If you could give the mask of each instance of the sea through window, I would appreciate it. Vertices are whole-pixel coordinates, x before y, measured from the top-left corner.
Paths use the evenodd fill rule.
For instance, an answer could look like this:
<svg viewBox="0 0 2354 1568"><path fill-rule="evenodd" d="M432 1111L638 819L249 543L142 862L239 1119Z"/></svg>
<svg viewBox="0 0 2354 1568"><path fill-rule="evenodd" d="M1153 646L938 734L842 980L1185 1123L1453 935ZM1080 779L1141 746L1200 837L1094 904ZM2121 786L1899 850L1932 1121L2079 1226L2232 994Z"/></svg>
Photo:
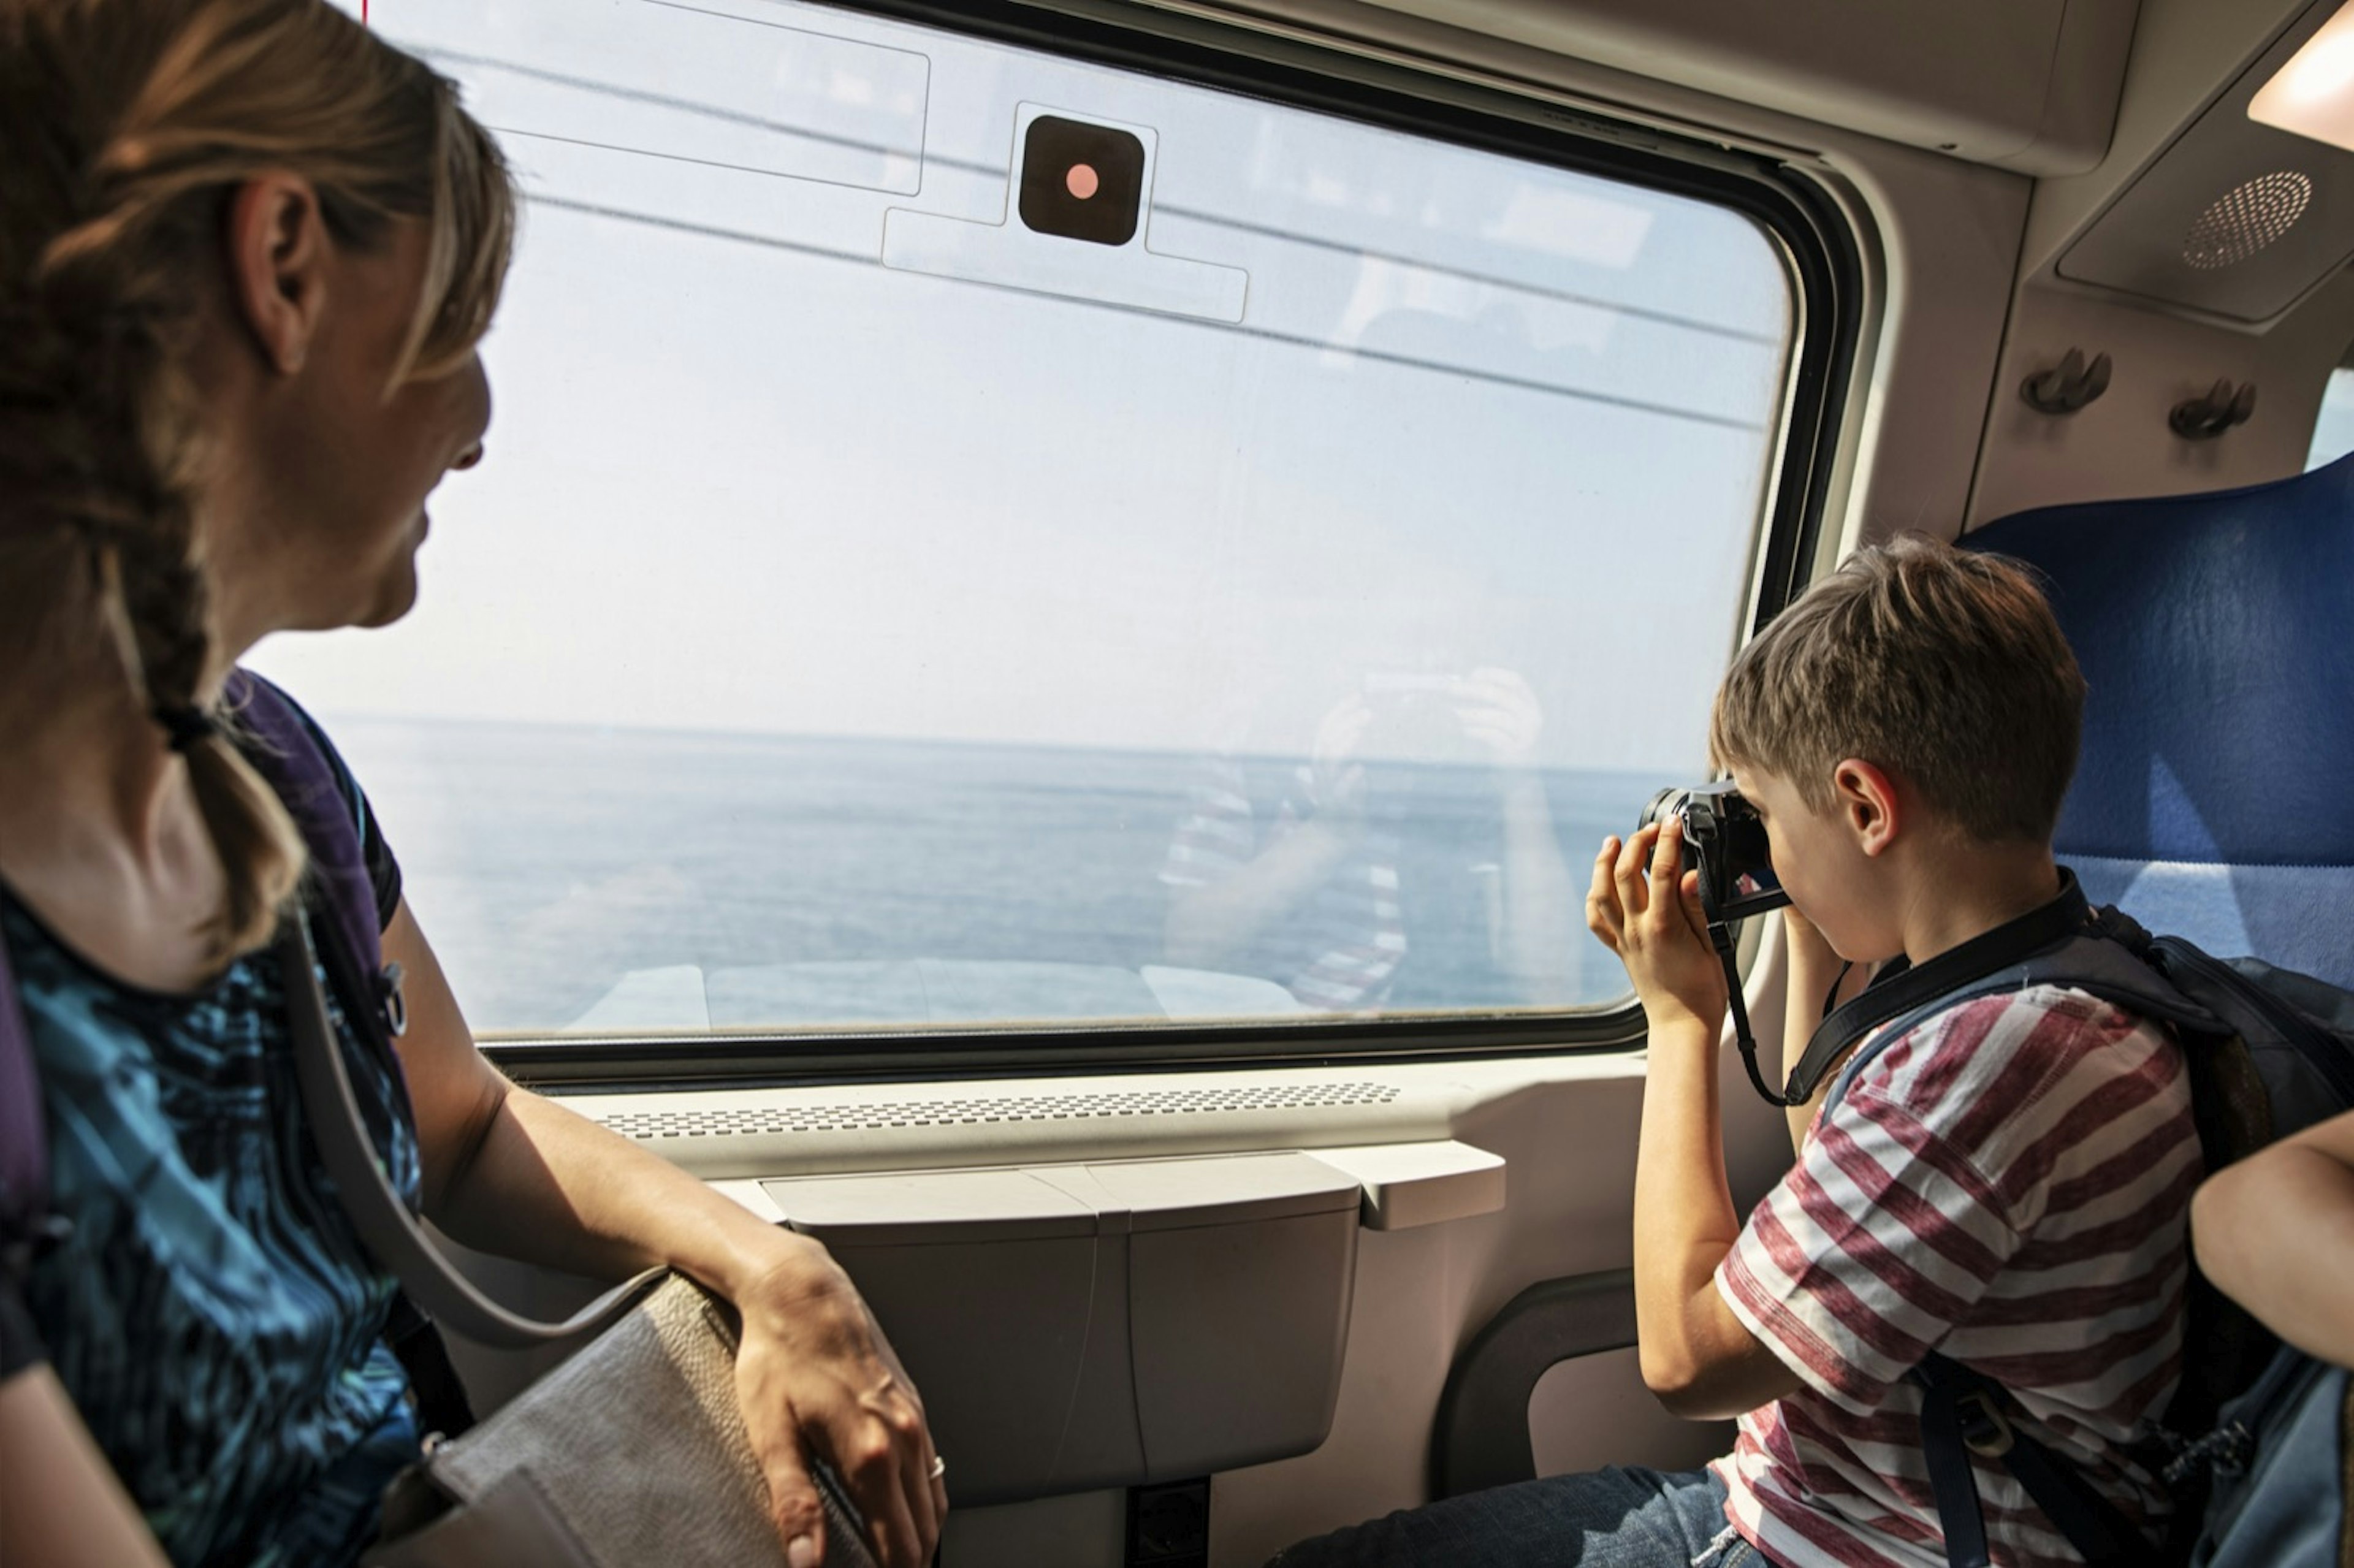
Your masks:
<svg viewBox="0 0 2354 1568"><path fill-rule="evenodd" d="M1203 87L790 0L372 0L370 24L456 78L517 164L531 200L504 313L483 352L497 397L486 462L436 494L417 611L391 630L273 641L255 661L320 714L369 791L461 1002L484 1035L794 1033L1055 1023L1485 1016L1617 1004L1625 979L1581 923L1593 853L1661 785L1701 776L1707 699L1739 632L1777 447L1797 315L1784 255L1756 222L1709 201Z"/></svg>

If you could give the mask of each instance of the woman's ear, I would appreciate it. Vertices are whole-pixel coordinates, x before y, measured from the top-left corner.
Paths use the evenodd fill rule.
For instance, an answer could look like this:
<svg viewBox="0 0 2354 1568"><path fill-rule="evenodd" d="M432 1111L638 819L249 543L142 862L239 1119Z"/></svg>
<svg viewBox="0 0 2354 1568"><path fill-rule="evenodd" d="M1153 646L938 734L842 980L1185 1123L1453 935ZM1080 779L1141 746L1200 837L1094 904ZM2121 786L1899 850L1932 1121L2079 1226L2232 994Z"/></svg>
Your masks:
<svg viewBox="0 0 2354 1568"><path fill-rule="evenodd" d="M332 247L315 190L308 181L290 173L275 172L256 176L239 188L231 200L226 233L228 291L233 305L266 364L281 376L300 374L316 337L326 300L326 272Z"/></svg>
<svg viewBox="0 0 2354 1568"><path fill-rule="evenodd" d="M1894 780L1885 770L1863 759L1852 758L1841 760L1834 768L1833 784L1836 807L1855 838L1858 847L1869 857L1886 852L1901 829L1902 810Z"/></svg>

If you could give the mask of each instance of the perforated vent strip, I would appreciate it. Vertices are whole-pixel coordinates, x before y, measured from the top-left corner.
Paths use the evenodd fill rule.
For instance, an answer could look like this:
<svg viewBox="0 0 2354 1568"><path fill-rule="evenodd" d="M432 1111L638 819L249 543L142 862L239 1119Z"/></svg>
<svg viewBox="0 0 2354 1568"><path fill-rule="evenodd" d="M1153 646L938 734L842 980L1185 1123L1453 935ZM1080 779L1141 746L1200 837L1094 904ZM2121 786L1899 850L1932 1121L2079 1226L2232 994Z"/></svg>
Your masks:
<svg viewBox="0 0 2354 1568"><path fill-rule="evenodd" d="M1394 1086L1371 1082L1323 1086L1151 1091L878 1104L687 1110L626 1114L607 1119L606 1127L636 1139L857 1131L923 1127L1242 1112L1339 1108L1393 1103L1400 1092Z"/></svg>
<svg viewBox="0 0 2354 1568"><path fill-rule="evenodd" d="M2309 205L2314 188L2311 177L2298 171L2276 171L2243 183L2221 197L2195 220L2184 241L2183 260L2194 270L2214 271L2244 261L2276 241L2295 225Z"/></svg>

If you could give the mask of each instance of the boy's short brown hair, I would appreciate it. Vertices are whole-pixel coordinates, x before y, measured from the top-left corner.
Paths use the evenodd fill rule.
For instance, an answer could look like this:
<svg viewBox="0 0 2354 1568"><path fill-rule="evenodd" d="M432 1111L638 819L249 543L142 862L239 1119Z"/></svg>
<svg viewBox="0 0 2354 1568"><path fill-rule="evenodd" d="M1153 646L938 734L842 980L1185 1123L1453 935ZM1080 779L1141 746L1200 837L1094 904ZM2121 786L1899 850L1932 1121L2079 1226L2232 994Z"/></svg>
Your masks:
<svg viewBox="0 0 2354 1568"><path fill-rule="evenodd" d="M1975 839L2048 842L2076 763L2085 682L2030 567L2004 557L1960 549L1925 535L1906 535L1886 545L1862 547L1785 610L1739 652L1717 693L1710 746L1718 767L1758 767L1793 784L1814 810L1831 805L1831 769L1844 758L1858 757L1911 781L1932 808Z"/></svg>

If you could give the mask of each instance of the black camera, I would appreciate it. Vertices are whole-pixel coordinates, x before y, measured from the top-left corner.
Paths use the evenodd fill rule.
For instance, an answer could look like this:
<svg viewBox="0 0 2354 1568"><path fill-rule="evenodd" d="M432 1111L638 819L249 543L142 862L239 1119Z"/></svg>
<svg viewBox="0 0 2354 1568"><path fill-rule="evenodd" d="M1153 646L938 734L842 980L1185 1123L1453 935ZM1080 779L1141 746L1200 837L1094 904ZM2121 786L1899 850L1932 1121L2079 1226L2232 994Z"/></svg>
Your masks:
<svg viewBox="0 0 2354 1568"><path fill-rule="evenodd" d="M1676 817L1681 821L1687 867L1700 873L1703 907L1711 922L1728 922L1784 906L1789 902L1771 864L1769 839L1760 816L1729 780L1695 787L1663 789L1654 796L1639 818L1638 828Z"/></svg>
<svg viewBox="0 0 2354 1568"><path fill-rule="evenodd" d="M1731 925L1734 920L1787 906L1790 902L1771 865L1770 842L1761 817L1729 780L1694 787L1664 789L1653 797L1638 820L1638 829L1673 817L1681 821L1688 868L1698 871L1709 942L1723 969L1735 1040L1751 1083L1766 1102L1783 1107L1804 1101L1770 1087L1763 1075L1745 1004Z"/></svg>

